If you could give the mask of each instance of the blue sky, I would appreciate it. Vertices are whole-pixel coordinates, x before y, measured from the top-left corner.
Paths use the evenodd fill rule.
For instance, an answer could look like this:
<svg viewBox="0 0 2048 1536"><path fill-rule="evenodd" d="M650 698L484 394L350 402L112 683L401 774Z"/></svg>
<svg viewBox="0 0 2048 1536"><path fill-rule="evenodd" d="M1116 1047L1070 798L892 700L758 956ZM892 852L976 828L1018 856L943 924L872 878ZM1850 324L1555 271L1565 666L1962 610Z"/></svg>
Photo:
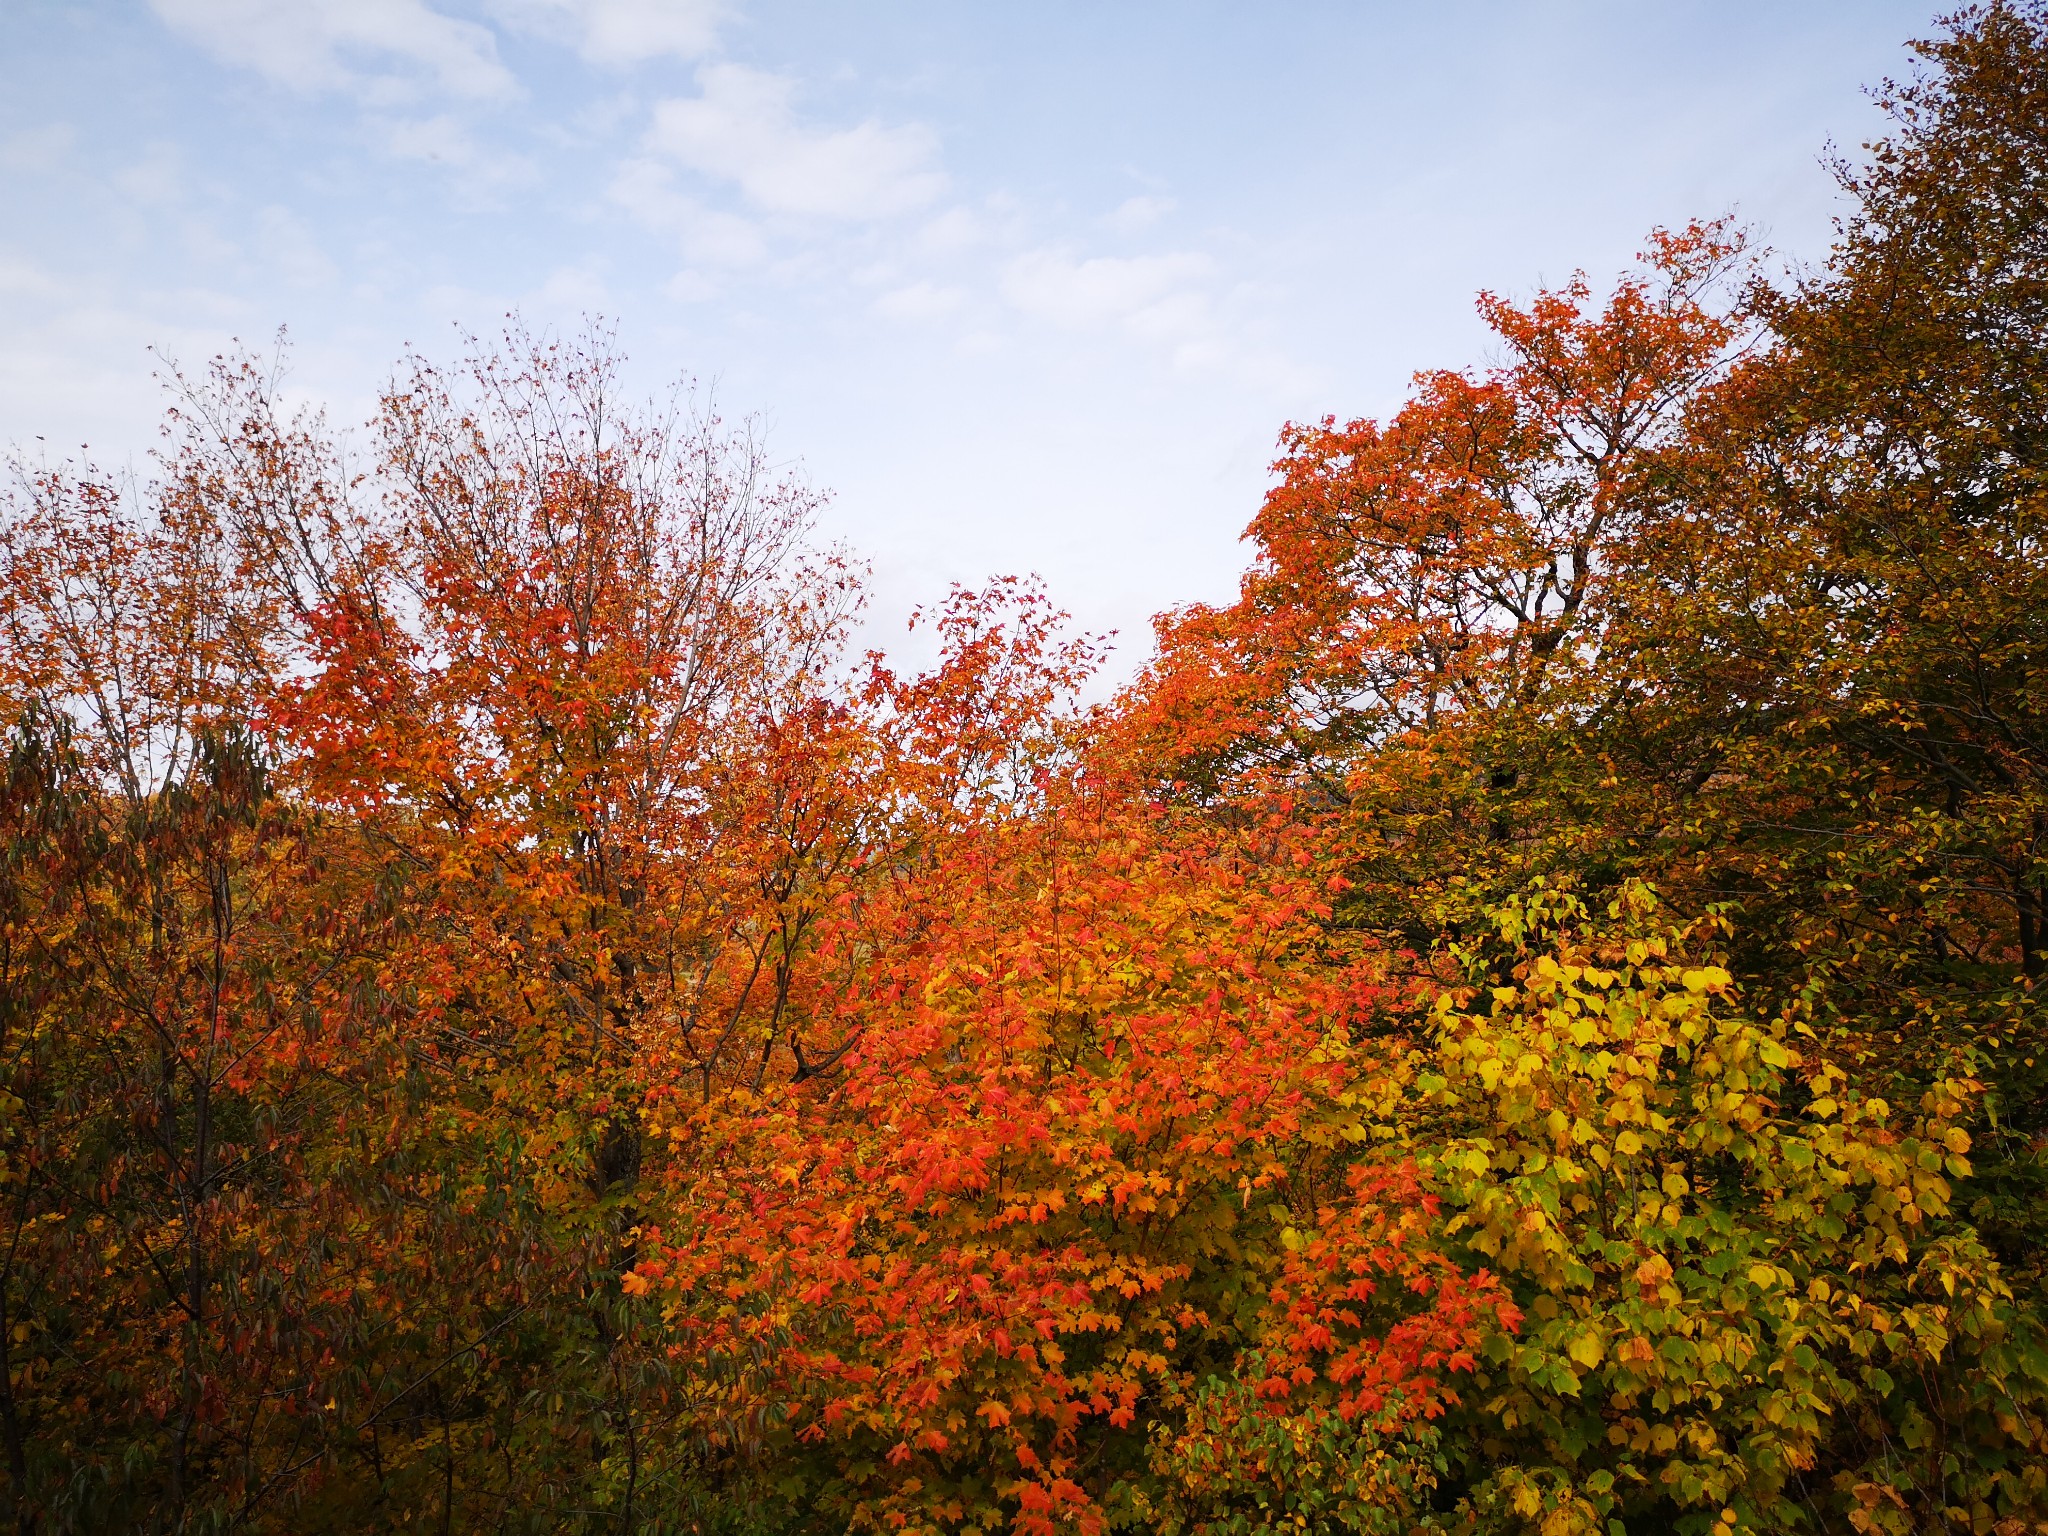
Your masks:
<svg viewBox="0 0 2048 1536"><path fill-rule="evenodd" d="M0 0L0 443L127 460L154 442L150 346L184 362L290 327L293 392L359 421L404 345L451 356L457 325L487 331L510 309L537 325L574 329L587 312L615 320L638 384L696 377L730 414L759 413L777 449L835 495L824 528L874 561L878 631L955 580L1035 570L1089 627L1120 629L1127 664L1143 652L1151 612L1232 591L1278 427L1291 417L1385 413L1416 369L1486 360L1472 294L1618 270L1651 227L1734 210L1790 259L1822 256L1838 200L1819 159L1830 141L1850 151L1880 128L1861 87L1906 67L1903 41L1930 29L1930 6L1863 0L1356 3L989 0Z"/></svg>

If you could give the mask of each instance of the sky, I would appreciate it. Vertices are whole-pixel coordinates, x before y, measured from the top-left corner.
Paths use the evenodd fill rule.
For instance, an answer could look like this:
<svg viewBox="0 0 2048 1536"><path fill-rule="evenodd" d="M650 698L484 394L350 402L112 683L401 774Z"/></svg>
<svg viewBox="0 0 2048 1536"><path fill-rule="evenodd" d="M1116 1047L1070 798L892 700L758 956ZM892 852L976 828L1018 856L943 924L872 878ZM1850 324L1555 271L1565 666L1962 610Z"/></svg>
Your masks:
<svg viewBox="0 0 2048 1536"><path fill-rule="evenodd" d="M1864 87L1910 68L1903 43L1931 31L1932 6L1891 0L1029 0L0 0L0 449L143 465L163 403L152 370L290 334L289 393L359 423L408 346L449 361L506 317L572 334L592 315L615 325L637 390L693 378L728 417L758 416L775 452L832 495L820 531L873 562L873 634L885 644L914 606L996 573L1037 572L1083 628L1118 631L1119 670L1143 660L1152 613L1233 593L1279 429L1289 419L1390 413L1416 369L1483 365L1491 355L1473 298L1623 269L1652 228L1733 211L1788 261L1822 260L1841 201L1823 160L1882 131Z"/></svg>

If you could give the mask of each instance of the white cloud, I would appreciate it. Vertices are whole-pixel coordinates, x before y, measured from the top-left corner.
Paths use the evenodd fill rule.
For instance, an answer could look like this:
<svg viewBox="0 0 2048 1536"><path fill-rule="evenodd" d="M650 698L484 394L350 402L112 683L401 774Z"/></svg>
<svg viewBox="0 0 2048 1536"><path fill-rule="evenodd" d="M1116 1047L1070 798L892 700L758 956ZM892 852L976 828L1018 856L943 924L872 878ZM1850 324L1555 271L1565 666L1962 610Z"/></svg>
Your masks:
<svg viewBox="0 0 2048 1536"><path fill-rule="evenodd" d="M497 58L493 34L481 25L442 14L420 0L149 0L159 18L225 62L252 69L281 84L304 91L347 89L385 98L405 93L422 74L446 93L474 100L515 94L516 84Z"/></svg>
<svg viewBox="0 0 2048 1536"><path fill-rule="evenodd" d="M393 122L385 130L386 144L390 151L401 158L443 163L458 168L469 166L478 158L480 152L466 125L445 114L425 119Z"/></svg>
<svg viewBox="0 0 2048 1536"><path fill-rule="evenodd" d="M510 24L568 41L587 61L607 65L629 65L664 56L694 59L710 51L728 8L723 0L497 0L492 9Z"/></svg>
<svg viewBox="0 0 2048 1536"><path fill-rule="evenodd" d="M766 256L766 246L758 227L738 216L692 205L680 230L683 251L688 260L705 265L732 268L754 266Z"/></svg>
<svg viewBox="0 0 2048 1536"><path fill-rule="evenodd" d="M70 124L54 123L38 128L17 132L0 139L0 167L25 172L47 172L55 169L67 158L77 138Z"/></svg>
<svg viewBox="0 0 2048 1536"><path fill-rule="evenodd" d="M663 286L662 290L665 295L679 303L690 304L702 303L721 296L724 290L718 282L702 272L686 269L673 275Z"/></svg>
<svg viewBox="0 0 2048 1536"><path fill-rule="evenodd" d="M1230 350L1223 342L1209 291L1213 262L1204 255L1186 252L1124 258L1104 257L1077 259L1062 249L1044 249L1017 256L1002 272L1001 293L1018 310L1072 331L1115 328L1136 339L1167 348L1179 366L1206 366L1219 362Z"/></svg>
<svg viewBox="0 0 2048 1536"><path fill-rule="evenodd" d="M958 288L920 281L892 291L879 298L873 306L876 311L891 318L915 321L925 321L943 318L956 312L964 305L966 295Z"/></svg>
<svg viewBox="0 0 2048 1536"><path fill-rule="evenodd" d="M469 205L487 206L509 186L533 181L537 169L529 159L503 148L487 136L480 140L464 119L447 113L426 118L385 121L378 128L387 151L395 156L463 173L454 188L457 200Z"/></svg>
<svg viewBox="0 0 2048 1536"><path fill-rule="evenodd" d="M160 209L176 208L184 204L188 197L183 157L176 146L160 142L148 144L138 159L114 173L112 180L116 189L137 205Z"/></svg>
<svg viewBox="0 0 2048 1536"><path fill-rule="evenodd" d="M798 123L792 107L793 83L786 78L727 63L700 70L701 96L659 102L648 137L649 148L704 175L736 184L747 201L767 212L863 220L911 211L932 201L944 188L944 178L934 167L937 145L930 131L919 125L888 127L871 120L849 129L821 130Z"/></svg>
<svg viewBox="0 0 2048 1536"><path fill-rule="evenodd" d="M586 266L564 266L554 270L541 285L522 298L520 310L545 317L565 314L572 311L588 315L603 310L611 303L611 294L601 275Z"/></svg>
<svg viewBox="0 0 2048 1536"><path fill-rule="evenodd" d="M1003 295L1022 311L1071 329L1111 323L1145 324L1148 316L1183 309L1190 299L1199 297L1196 286L1208 276L1211 265L1207 258L1190 252L1125 258L1101 257L1078 260L1059 250L1040 250L1017 257L1003 272Z"/></svg>
<svg viewBox="0 0 2048 1536"><path fill-rule="evenodd" d="M40 304L68 296L69 291L50 274L25 262L0 258L0 299L23 298Z"/></svg>
<svg viewBox="0 0 2048 1536"><path fill-rule="evenodd" d="M257 223L257 251L267 269L275 273L293 287L322 288L333 282L338 275L336 267L303 220L283 206L271 205L260 211Z"/></svg>
<svg viewBox="0 0 2048 1536"><path fill-rule="evenodd" d="M677 189L673 174L667 167L648 159L633 159L622 165L608 190L608 197L645 226L676 237L686 260L710 267L737 268L757 265L766 255L766 243L758 226L740 216L707 208Z"/></svg>
<svg viewBox="0 0 2048 1536"><path fill-rule="evenodd" d="M1178 206L1173 198L1154 195L1139 195L1128 199L1103 219L1103 223L1119 233L1132 234L1149 228Z"/></svg>
<svg viewBox="0 0 2048 1536"><path fill-rule="evenodd" d="M202 359L219 351L236 334L260 339L275 317L254 314L244 291L154 285L160 261L144 273L117 279L62 258L43 263L0 256L0 330L10 341L0 352L0 453L44 435L53 456L89 442L121 456L151 439L165 401L153 380L152 346L160 358Z"/></svg>
<svg viewBox="0 0 2048 1536"><path fill-rule="evenodd" d="M957 255L984 243L990 238L990 231L985 221L969 208L955 207L938 214L921 227L914 238L915 246L925 254L940 257Z"/></svg>

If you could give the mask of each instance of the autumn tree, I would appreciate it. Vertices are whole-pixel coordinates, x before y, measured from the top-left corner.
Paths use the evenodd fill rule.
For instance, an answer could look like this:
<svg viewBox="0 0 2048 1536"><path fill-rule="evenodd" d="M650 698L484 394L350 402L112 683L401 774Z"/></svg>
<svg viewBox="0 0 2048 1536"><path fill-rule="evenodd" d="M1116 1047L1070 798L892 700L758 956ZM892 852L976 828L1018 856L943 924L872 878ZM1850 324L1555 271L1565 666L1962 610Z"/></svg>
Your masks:
<svg viewBox="0 0 2048 1536"><path fill-rule="evenodd" d="M856 789L833 771L853 749L822 684L855 585L837 562L801 556L809 495L770 468L757 441L685 412L620 413L609 357L515 338L456 382L420 363L386 397L373 467L358 474L318 419L280 417L273 375L235 362L174 386L176 403L156 479L128 485L85 468L24 471L8 528L6 681L19 734L18 947L49 985L14 995L25 1105L71 1115L66 1132L22 1132L23 1259L40 1314L18 1322L16 1499L22 1520L169 1522L294 1510L295 1528L518 1520L553 1529L564 1502L634 1509L647 1414L660 1421L667 1380L633 1352L616 1276L630 1257L643 1069L742 1078L780 1041L787 999L763 996L802 937L792 913L843 858ZM39 1479L27 1451L57 1447Z"/></svg>
<svg viewBox="0 0 2048 1536"><path fill-rule="evenodd" d="M1995 5L1962 12L1920 50L1921 73L1879 92L1895 131L1841 175L1855 205L1827 267L1774 287L1755 277L1698 306L1664 239L1598 314L1576 284L1522 308L1481 302L1507 348L1493 417L1470 409L1482 379L1429 376L1393 423L1289 429L1240 602L1171 619L1129 728L1165 791L1233 811L1294 795L1320 825L1323 866L1350 884L1333 921L1377 936L1420 1000L1482 981L1512 991L1518 961L1480 942L1539 880L1611 898L1647 880L1688 920L1726 921L1729 972L1758 1015L1805 1021L1822 1059L1872 1102L1943 1105L1976 1147L1962 1198L1919 1213L1922 1240L1981 1249L2015 1299L1998 1333L1999 1428L1969 1428L1970 1394L1885 1387L1833 1411L1891 1444L1981 1447L1981 1460L1894 1463L1872 1475L1815 1441L1805 1513L1731 1506L1737 1522L1908 1529L2020 1519L2038 1506L2032 1469L2041 1375L2035 1116L2039 1045L2034 717L2040 570L2030 378L2038 369L2040 106L2048 25L2037 5ZM1626 334L1643 435L1539 431L1546 380L1579 380L1575 402L1603 421L1600 368ZM1519 462L1515 490L1567 518L1550 534L1486 473ZM1524 1280L1515 1297L1531 1315L1552 1285L1563 1308L1578 1282ZM1687 346L1658 347L1643 315L1671 316ZM1440 1026L1409 1008L1397 1026L1433 1043ZM1527 1518L1581 1519L1543 1496ZM1821 1283L1853 1294L1850 1261ZM1981 1101L1942 1086L1988 1082ZM1675 247L1728 236L1700 228Z"/></svg>

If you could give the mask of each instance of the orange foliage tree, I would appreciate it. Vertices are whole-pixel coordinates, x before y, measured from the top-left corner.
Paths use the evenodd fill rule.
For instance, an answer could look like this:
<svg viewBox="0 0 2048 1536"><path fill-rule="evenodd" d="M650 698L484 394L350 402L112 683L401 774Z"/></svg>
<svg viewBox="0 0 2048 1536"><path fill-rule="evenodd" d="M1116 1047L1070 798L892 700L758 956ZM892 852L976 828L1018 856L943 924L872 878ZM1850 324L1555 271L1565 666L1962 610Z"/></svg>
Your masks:
<svg viewBox="0 0 2048 1536"><path fill-rule="evenodd" d="M894 867L820 935L819 965L865 948L857 985L834 989L835 1026L851 1043L828 1091L740 1095L703 1114L680 1102L668 1129L682 1177L629 1287L663 1298L677 1345L773 1350L786 1396L779 1441L806 1471L802 1499L853 1529L1102 1529L1152 1509L1145 1468L1195 1454L1158 1416L1161 1406L1242 1386L1257 1412L1321 1415L1389 1437L1442 1412L1484 1331L1514 1314L1490 1275L1463 1272L1419 1242L1434 1205L1405 1162L1367 1168L1350 1155L1363 1134L1352 1088L1362 1064L1347 1025L1375 1007L1370 967L1320 964L1328 900L1280 817L1229 836L1134 795L1071 746L1084 721L1044 713L1074 677L1075 652L1046 651L1043 616L1032 601L1008 616L964 593L942 615L949 651L937 672L908 686L880 678L909 749L938 748L902 779L912 794ZM1430 1477L1412 1458L1387 1471L1386 1497L1410 1505Z"/></svg>

